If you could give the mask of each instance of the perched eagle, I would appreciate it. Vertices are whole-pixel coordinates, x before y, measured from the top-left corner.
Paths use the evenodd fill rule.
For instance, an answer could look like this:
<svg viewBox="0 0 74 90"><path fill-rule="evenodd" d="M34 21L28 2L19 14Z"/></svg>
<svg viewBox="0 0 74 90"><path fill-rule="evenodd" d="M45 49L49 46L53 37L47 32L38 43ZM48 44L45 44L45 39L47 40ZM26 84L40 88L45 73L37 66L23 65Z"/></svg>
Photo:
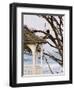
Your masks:
<svg viewBox="0 0 74 90"><path fill-rule="evenodd" d="M46 31L47 34L43 37L43 39L47 39L50 34L50 32L48 28Z"/></svg>

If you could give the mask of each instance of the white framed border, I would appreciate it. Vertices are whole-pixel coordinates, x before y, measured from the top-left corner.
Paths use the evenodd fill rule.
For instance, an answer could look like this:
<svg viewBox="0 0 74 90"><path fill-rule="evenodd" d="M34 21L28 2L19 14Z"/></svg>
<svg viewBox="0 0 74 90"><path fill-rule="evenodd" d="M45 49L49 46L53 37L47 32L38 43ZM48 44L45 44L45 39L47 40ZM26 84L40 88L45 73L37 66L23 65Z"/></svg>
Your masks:
<svg viewBox="0 0 74 90"><path fill-rule="evenodd" d="M48 82L57 81L62 81L69 80L69 71L70 73L69 68L69 21L70 23L69 18L69 10L62 10L56 9L58 10L54 9L56 10L52 9L43 9L39 8L41 9L37 8L31 8L27 7L29 8L25 7L26 8L22 7L17 7L17 62L16 60L17 66L17 71L16 69L17 73L17 83L24 83L39 82L45 82L50 81ZM64 26L65 24L64 33L64 61L65 75L63 76L56 76L42 77L27 77L29 78L25 77L27 78L22 78L21 75L21 52L22 54L21 45L21 24L22 22L21 17L21 13L25 13L23 12L28 13L26 12L33 13L44 13L48 14L46 13L51 14L51 13L54 14L64 14L65 16L65 21Z"/></svg>

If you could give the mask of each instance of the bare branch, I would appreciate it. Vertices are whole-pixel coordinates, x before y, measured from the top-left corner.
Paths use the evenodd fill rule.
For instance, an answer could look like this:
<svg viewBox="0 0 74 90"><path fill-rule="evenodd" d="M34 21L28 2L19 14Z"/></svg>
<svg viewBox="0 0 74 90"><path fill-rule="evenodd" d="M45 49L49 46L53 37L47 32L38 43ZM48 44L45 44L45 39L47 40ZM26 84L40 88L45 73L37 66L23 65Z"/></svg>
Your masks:
<svg viewBox="0 0 74 90"><path fill-rule="evenodd" d="M48 54L44 52L43 54L48 56L58 63L62 66L63 66L63 64L62 60L59 59L52 55Z"/></svg>
<svg viewBox="0 0 74 90"><path fill-rule="evenodd" d="M50 71L51 71L52 74L54 74L51 68L49 63L48 62L46 57L45 56L45 60L48 66Z"/></svg>

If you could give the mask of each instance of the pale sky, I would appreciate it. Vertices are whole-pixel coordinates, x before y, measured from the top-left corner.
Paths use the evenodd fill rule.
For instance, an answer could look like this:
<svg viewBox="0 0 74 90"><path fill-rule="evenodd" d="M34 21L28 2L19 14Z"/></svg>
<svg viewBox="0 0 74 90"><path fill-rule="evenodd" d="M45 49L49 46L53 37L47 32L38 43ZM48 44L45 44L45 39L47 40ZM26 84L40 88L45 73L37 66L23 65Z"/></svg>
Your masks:
<svg viewBox="0 0 74 90"><path fill-rule="evenodd" d="M50 29L50 33L54 36L54 33L51 27L46 20L41 17L39 17L35 15L24 15L24 19L23 22L24 20L24 25L26 25L30 28L37 29L38 30L42 30L47 31L45 30ZM45 24L46 22L46 26L45 28ZM40 34L40 33L39 32L39 34Z"/></svg>
<svg viewBox="0 0 74 90"><path fill-rule="evenodd" d="M45 23L46 23L46 28L50 28L48 27L48 23L45 21L47 20L45 20L42 18L35 15L24 15L24 25L26 25L31 28L34 28L38 30L39 29L44 30L45 28L44 27Z"/></svg>
<svg viewBox="0 0 74 90"><path fill-rule="evenodd" d="M24 25L26 25L30 28L33 29L31 28L38 30L42 30L46 31L48 28L50 30L50 34L54 37L55 37L54 33L50 25L44 18L40 17L39 17L36 15L29 15L25 14L27 15L24 14L23 18L24 16L23 20L24 18L23 22L24 20ZM57 17L57 16L54 17L57 18L58 22L59 20ZM45 24L46 22L46 26L45 28ZM64 28L63 27L63 29L64 29ZM39 34L40 34L40 33L39 32Z"/></svg>

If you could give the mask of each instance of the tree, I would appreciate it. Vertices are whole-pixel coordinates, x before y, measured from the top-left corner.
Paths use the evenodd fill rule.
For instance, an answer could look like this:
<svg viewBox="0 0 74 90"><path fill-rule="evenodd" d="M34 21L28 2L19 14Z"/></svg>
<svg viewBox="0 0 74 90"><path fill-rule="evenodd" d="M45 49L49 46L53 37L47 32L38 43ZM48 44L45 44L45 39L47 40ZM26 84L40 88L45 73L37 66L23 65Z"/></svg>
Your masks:
<svg viewBox="0 0 74 90"><path fill-rule="evenodd" d="M32 31L33 33L40 32L45 34L45 38L44 36L43 39L49 39L54 43L52 44L49 42L47 42L50 46L57 49L59 51L54 53L58 53L60 55L61 59L60 59L56 57L50 53L45 53L44 51L44 54L50 57L62 66L63 66L63 15L54 16L44 15L37 15L37 16L46 20L52 29L53 33L54 31L55 38L50 32L50 27L49 30L44 31L40 30L34 30Z"/></svg>

